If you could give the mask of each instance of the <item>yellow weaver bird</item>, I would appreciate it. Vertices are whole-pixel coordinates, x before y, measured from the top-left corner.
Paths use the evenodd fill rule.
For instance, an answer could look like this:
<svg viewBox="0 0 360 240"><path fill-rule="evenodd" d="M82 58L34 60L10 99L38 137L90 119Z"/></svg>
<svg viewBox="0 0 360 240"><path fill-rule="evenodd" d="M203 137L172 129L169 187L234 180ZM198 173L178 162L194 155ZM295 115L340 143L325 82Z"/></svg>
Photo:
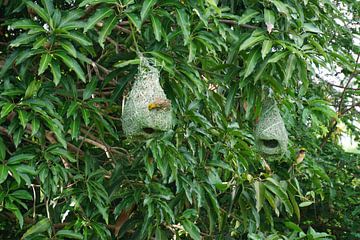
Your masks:
<svg viewBox="0 0 360 240"><path fill-rule="evenodd" d="M304 160L306 151L305 148L301 148L298 153L296 158L295 163L296 165L299 164Z"/></svg>
<svg viewBox="0 0 360 240"><path fill-rule="evenodd" d="M171 103L171 101L167 99L155 98L156 99L152 102L148 104L148 110L166 110L170 109Z"/></svg>

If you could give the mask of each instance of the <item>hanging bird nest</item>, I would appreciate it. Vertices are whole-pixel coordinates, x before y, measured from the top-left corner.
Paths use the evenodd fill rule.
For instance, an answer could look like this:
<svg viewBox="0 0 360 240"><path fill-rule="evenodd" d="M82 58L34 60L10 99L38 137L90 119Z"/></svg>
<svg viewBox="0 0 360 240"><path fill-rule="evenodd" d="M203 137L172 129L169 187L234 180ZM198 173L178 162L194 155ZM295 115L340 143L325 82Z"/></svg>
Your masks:
<svg viewBox="0 0 360 240"><path fill-rule="evenodd" d="M126 136L133 136L137 135L144 136L148 136L160 131L166 131L171 129L173 125L173 116L171 106L171 101L166 97L165 93L160 84L159 79L159 70L153 65L155 64L149 62L149 59L140 56L140 62L137 75L133 86L128 96L123 110L122 119L122 126Z"/></svg>
<svg viewBox="0 0 360 240"><path fill-rule="evenodd" d="M282 118L279 110L276 104L273 100L266 100L263 105L261 114L255 132L255 142L257 147L260 152L269 155L275 155L282 154L286 153L287 149L288 141L288 135Z"/></svg>

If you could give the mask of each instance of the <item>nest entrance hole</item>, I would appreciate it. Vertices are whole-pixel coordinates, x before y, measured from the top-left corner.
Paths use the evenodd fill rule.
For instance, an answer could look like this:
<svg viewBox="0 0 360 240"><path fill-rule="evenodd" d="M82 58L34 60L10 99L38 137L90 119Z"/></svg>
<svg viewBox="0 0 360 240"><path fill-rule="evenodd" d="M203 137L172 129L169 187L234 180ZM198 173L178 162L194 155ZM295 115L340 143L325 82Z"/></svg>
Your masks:
<svg viewBox="0 0 360 240"><path fill-rule="evenodd" d="M274 139L270 139L268 140L261 140L261 141L263 145L264 146L268 148L275 148L279 147L280 144L278 140Z"/></svg>

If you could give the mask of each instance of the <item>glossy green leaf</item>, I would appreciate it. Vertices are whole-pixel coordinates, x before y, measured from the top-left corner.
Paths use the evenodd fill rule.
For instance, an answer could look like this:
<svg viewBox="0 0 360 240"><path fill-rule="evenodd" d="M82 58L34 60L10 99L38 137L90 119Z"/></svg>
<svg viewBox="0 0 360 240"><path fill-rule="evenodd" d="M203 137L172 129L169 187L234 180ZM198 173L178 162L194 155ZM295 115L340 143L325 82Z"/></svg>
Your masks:
<svg viewBox="0 0 360 240"><path fill-rule="evenodd" d="M25 129L27 124L29 120L29 114L27 112L22 110L18 110L17 113L18 113L18 117L23 128Z"/></svg>
<svg viewBox="0 0 360 240"><path fill-rule="evenodd" d="M256 208L258 212L262 209L264 203L265 197L265 187L263 183L259 181L255 181L254 184L255 194L256 204Z"/></svg>
<svg viewBox="0 0 360 240"><path fill-rule="evenodd" d="M86 25L84 28L84 32L86 32L94 27L96 23L97 23L103 19L107 17L108 17L113 14L113 10L110 8L103 8L96 10L95 14L91 16L88 20Z"/></svg>
<svg viewBox="0 0 360 240"><path fill-rule="evenodd" d="M45 218L39 221L34 225L27 230L23 235L21 239L25 239L30 236L35 234L42 233L48 230L51 226L50 220L47 218Z"/></svg>
<svg viewBox="0 0 360 240"><path fill-rule="evenodd" d="M153 15L151 15L151 21L154 32L155 38L157 41L161 41L162 30L162 26L160 21L159 18Z"/></svg>
<svg viewBox="0 0 360 240"><path fill-rule="evenodd" d="M188 14L186 13L185 9L176 9L177 16L176 14L176 16L178 25L179 25L182 31L182 33L184 37L184 45L185 45L189 44L190 40L190 22Z"/></svg>
<svg viewBox="0 0 360 240"><path fill-rule="evenodd" d="M98 41L101 47L104 48L104 42L106 38L106 37L110 35L112 31L115 27L118 22L118 19L116 15L114 15L109 17L108 17L103 26L99 34L99 36Z"/></svg>
<svg viewBox="0 0 360 240"><path fill-rule="evenodd" d="M153 7L157 2L157 0L147 0L143 1L141 10L140 15L142 24L147 17L151 11Z"/></svg>
<svg viewBox="0 0 360 240"><path fill-rule="evenodd" d="M263 60L271 50L272 46L272 41L270 40L265 40L262 45L262 47L261 54Z"/></svg>
<svg viewBox="0 0 360 240"><path fill-rule="evenodd" d="M46 12L44 8L42 8L37 4L31 1L25 1L26 5L35 11L38 16L47 23L51 22L50 21L50 17L48 13Z"/></svg>
<svg viewBox="0 0 360 240"><path fill-rule="evenodd" d="M57 56L61 58L61 59L65 64L66 65L75 72L79 79L80 79L84 82L86 82L86 78L84 73L81 67L76 60L69 56L65 53L61 52L57 52L56 55Z"/></svg>
<svg viewBox="0 0 360 240"><path fill-rule="evenodd" d="M26 162L27 161L31 160L35 158L35 155L33 154L18 154L13 156L6 162L10 165L15 165L20 163L24 161Z"/></svg>
<svg viewBox="0 0 360 240"><path fill-rule="evenodd" d="M260 59L260 53L259 49L256 49L252 51L247 58L246 63L247 61L247 65L245 69L244 75L244 79L248 77L254 70L257 64L259 59Z"/></svg>
<svg viewBox="0 0 360 240"><path fill-rule="evenodd" d="M250 8L251 9L247 9L244 13L245 14L242 14L240 18L239 18L237 23L240 25L243 24L247 24L249 22L255 17L259 14L259 12L255 10Z"/></svg>
<svg viewBox="0 0 360 240"><path fill-rule="evenodd" d="M265 40L267 38L263 35L258 36L250 37L247 39L240 45L239 50L240 51L241 51L245 50L254 46L261 41Z"/></svg>
<svg viewBox="0 0 360 240"><path fill-rule="evenodd" d="M54 85L58 85L61 79L61 72L60 67L58 63L54 61L50 62L50 65L51 71L53 75L53 82L56 84Z"/></svg>
<svg viewBox="0 0 360 240"><path fill-rule="evenodd" d="M65 230L63 229L58 231L57 230L56 235L57 237L67 239L77 239L82 240L84 238L82 234L74 232L75 231L69 230Z"/></svg>
<svg viewBox="0 0 360 240"><path fill-rule="evenodd" d="M60 44L63 49L70 55L75 58L77 58L77 52L74 46L71 42L67 41L61 41L61 43Z"/></svg>
<svg viewBox="0 0 360 240"><path fill-rule="evenodd" d="M297 57L293 54L290 54L289 58L288 59L285 71L285 76L283 81L286 87L287 86L288 86L290 78L291 78L295 69L297 61Z"/></svg>
<svg viewBox="0 0 360 240"><path fill-rule="evenodd" d="M0 118L3 118L9 114L16 106L15 104L11 103L5 103L2 107L2 109L0 114Z"/></svg>
<svg viewBox="0 0 360 240"><path fill-rule="evenodd" d="M8 167L5 165L1 165L0 163L0 184L2 184L7 179L8 173Z"/></svg>
<svg viewBox="0 0 360 240"><path fill-rule="evenodd" d="M184 219L181 223L183 226L186 232L188 232L191 238L195 240L201 240L200 234L200 230L199 229L194 223L187 219Z"/></svg>
<svg viewBox="0 0 360 240"><path fill-rule="evenodd" d="M51 56L49 53L44 53L46 54L42 54L39 65L38 71L38 75L39 75L43 74L48 67L50 62L51 62L52 57Z"/></svg>

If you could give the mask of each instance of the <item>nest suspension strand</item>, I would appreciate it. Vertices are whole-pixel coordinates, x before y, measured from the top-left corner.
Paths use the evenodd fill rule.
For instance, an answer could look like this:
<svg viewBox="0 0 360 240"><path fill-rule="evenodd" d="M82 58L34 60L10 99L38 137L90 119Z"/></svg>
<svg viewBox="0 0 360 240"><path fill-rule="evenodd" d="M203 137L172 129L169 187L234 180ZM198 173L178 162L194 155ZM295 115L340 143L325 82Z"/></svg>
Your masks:
<svg viewBox="0 0 360 240"><path fill-rule="evenodd" d="M140 62L137 76L135 77L135 81L124 106L122 118L122 126L126 136L132 136L136 135L147 136L159 131L166 131L171 129L173 125L173 118L170 100L166 97L165 93L160 84L159 79L160 75L158 69L146 58L140 55Z"/></svg>

